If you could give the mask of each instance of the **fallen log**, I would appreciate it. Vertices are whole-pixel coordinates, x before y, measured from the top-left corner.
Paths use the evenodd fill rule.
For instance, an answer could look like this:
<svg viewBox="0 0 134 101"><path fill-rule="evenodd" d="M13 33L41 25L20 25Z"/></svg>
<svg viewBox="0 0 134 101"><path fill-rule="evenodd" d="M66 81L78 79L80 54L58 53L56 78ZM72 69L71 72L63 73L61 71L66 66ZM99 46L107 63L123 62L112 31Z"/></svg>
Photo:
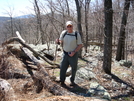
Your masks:
<svg viewBox="0 0 134 101"><path fill-rule="evenodd" d="M2 46L7 45L5 44L9 44L15 41L19 42L22 46L27 48L31 51L32 51L35 56L39 56L40 57L44 60L51 65L53 65L55 67L59 67L59 64L53 63L53 62L49 60L45 57L41 55L39 55L41 54L37 52L28 45L23 42L22 40L17 37L13 37L7 40L3 43L2 42Z"/></svg>
<svg viewBox="0 0 134 101"><path fill-rule="evenodd" d="M38 68L36 72L32 74L31 75L32 78L34 82L37 87L37 92L40 92L43 88L43 87L53 94L56 95L77 95L73 93L60 86L60 85L53 81L51 79L46 69L41 65L39 61L33 54L35 54L35 55L40 57L46 61L48 63L54 66L54 65L58 66L60 65L50 62L49 60L42 56L34 50L31 47L24 43L25 42L20 39L21 38L16 37L12 37L14 38L11 38L2 44L3 45L9 44L10 43L14 41L16 41L20 43L23 47L21 47L21 48L26 55L33 61L36 66L37 64L37 68Z"/></svg>
<svg viewBox="0 0 134 101"><path fill-rule="evenodd" d="M51 79L48 73L47 72L47 71L39 62L37 58L32 55L34 54L31 54L31 53L28 49L23 47L22 49L25 53L25 55L26 53L28 57L37 65L38 69L39 70L35 72L32 76L33 80L38 87L37 92L39 92L43 87L53 94L56 95L76 95L74 93L70 92L64 88L60 86L60 85L53 81Z"/></svg>

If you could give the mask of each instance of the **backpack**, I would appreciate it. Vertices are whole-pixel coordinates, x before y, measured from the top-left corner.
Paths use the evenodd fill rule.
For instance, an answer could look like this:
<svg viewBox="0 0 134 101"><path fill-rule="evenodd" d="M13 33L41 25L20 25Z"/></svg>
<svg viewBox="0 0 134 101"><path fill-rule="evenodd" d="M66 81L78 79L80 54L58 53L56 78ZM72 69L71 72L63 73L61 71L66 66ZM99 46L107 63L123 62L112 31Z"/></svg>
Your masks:
<svg viewBox="0 0 134 101"><path fill-rule="evenodd" d="M65 35L75 36L76 38L77 41L77 31L75 31L75 35L69 34L67 34L67 31L66 31L63 36L64 39Z"/></svg>

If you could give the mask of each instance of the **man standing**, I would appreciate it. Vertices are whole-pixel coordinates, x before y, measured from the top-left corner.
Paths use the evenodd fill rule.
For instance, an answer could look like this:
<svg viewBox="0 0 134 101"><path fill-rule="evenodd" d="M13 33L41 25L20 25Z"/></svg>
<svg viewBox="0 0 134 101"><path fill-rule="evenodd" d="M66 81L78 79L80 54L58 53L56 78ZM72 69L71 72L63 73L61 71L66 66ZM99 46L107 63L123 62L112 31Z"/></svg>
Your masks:
<svg viewBox="0 0 134 101"><path fill-rule="evenodd" d="M62 32L59 39L60 44L63 46L63 55L60 66L60 79L61 85L65 85L66 73L67 70L70 64L72 70L72 74L70 79L71 83L70 86L74 86L76 85L74 81L75 79L75 75L77 70L78 56L78 51L82 48L82 44L81 37L79 33L74 31L73 28L73 22L71 21L67 21L66 24L66 28L67 30L62 31Z"/></svg>

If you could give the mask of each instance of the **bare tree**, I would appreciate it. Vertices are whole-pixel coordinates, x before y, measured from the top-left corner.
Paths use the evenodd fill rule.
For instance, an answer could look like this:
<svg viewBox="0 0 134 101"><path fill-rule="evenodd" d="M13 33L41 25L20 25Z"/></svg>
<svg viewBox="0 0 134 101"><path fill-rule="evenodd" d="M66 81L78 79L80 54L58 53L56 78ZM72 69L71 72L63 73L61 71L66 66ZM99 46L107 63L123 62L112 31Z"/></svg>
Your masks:
<svg viewBox="0 0 134 101"><path fill-rule="evenodd" d="M86 31L86 35L85 48L85 52L87 53L88 40L89 39L88 30L89 30L88 25L88 19L89 9L89 5L91 0L85 0L85 25Z"/></svg>
<svg viewBox="0 0 134 101"><path fill-rule="evenodd" d="M37 30L39 35L39 39L38 39L39 41L41 37L41 41L43 45L45 43L44 40L45 42L44 37L44 33L42 27L42 22L40 10L38 3L38 1L36 0L34 0L35 5L34 6L35 11L37 18Z"/></svg>
<svg viewBox="0 0 134 101"><path fill-rule="evenodd" d="M129 11L130 3L131 0L125 0L123 13L121 25L120 32L119 40L117 50L116 56L116 60L118 61L125 58L124 55L125 57L125 29L127 22L128 15Z"/></svg>
<svg viewBox="0 0 134 101"><path fill-rule="evenodd" d="M112 19L113 15L112 4L112 0L104 0L104 4L105 18L105 30L104 45L104 53L103 68L104 72L108 74L111 74L111 65L112 51L112 24L113 22L112 21L113 17Z"/></svg>
<svg viewBox="0 0 134 101"><path fill-rule="evenodd" d="M68 0L65 0L67 5L67 12L70 17L70 10Z"/></svg>
<svg viewBox="0 0 134 101"><path fill-rule="evenodd" d="M77 27L80 34L83 40L82 28L81 23L81 6L82 8L81 0L75 0L77 11ZM79 54L80 52L79 57L81 57L81 51L80 50ZM83 41L84 43L84 40Z"/></svg>
<svg viewBox="0 0 134 101"><path fill-rule="evenodd" d="M13 36L14 31L13 20L13 16L14 8L10 6L8 6L8 10L6 10L6 14L9 15L10 19L10 27L9 27L11 31L10 31L12 38Z"/></svg>
<svg viewBox="0 0 134 101"><path fill-rule="evenodd" d="M131 2L133 10L134 10L134 0L131 0Z"/></svg>

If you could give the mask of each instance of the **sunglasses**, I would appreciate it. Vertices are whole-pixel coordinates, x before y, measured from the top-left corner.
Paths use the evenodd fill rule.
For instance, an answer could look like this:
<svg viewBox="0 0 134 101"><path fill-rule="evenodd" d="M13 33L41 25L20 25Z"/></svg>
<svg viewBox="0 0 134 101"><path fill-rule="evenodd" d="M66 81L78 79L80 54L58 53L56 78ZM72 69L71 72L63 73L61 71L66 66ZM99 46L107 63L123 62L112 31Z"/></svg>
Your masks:
<svg viewBox="0 0 134 101"><path fill-rule="evenodd" d="M67 28L71 28L73 26L67 26Z"/></svg>

